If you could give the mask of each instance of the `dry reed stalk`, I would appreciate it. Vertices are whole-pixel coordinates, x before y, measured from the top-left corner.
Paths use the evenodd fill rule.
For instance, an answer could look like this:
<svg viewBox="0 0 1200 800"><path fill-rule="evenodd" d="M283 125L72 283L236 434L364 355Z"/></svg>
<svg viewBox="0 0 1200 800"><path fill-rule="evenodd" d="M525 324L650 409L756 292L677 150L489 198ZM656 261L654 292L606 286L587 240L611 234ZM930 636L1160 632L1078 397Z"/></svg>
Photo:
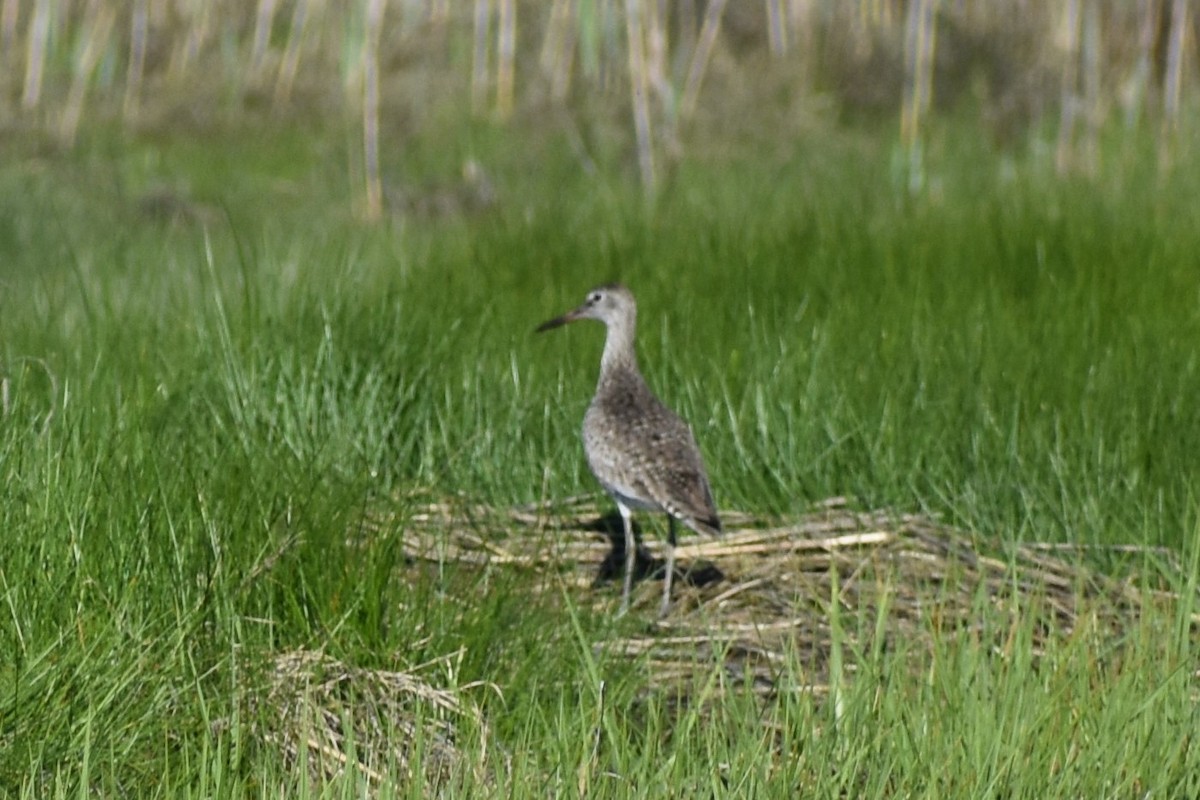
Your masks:
<svg viewBox="0 0 1200 800"><path fill-rule="evenodd" d="M430 0L428 12L428 18L430 22L436 25L441 25L447 23L450 17L451 0Z"/></svg>
<svg viewBox="0 0 1200 800"><path fill-rule="evenodd" d="M583 2L573 0L575 41L574 46L578 53L579 71L587 79L594 81L600 73L600 50L598 24L597 24L599 8L597 2Z"/></svg>
<svg viewBox="0 0 1200 800"><path fill-rule="evenodd" d="M1056 150L1056 169L1061 176L1070 169L1078 104L1077 91L1081 26L1081 16L1080 3L1086 0L1066 0L1063 7L1060 41L1060 49L1063 53L1062 66L1060 104L1060 122Z"/></svg>
<svg viewBox="0 0 1200 800"><path fill-rule="evenodd" d="M885 31L890 36L896 27L899 13L888 0L859 0L850 19L850 28L854 44L861 55L866 56L875 45L876 31ZM905 17L906 25L914 12L913 5L920 0L909 0Z"/></svg>
<svg viewBox="0 0 1200 800"><path fill-rule="evenodd" d="M270 38L278 5L278 0L259 0L254 19L254 26L251 42L251 48L247 70L251 76L258 76L263 70L270 42Z"/></svg>
<svg viewBox="0 0 1200 800"><path fill-rule="evenodd" d="M40 101L45 65L49 43L50 17L57 3L53 0L35 0L33 13L30 19L27 40L26 66L21 105L23 109L28 110L37 107Z"/></svg>
<svg viewBox="0 0 1200 800"><path fill-rule="evenodd" d="M0 5L0 56L6 56L15 48L17 39L17 28L19 16L19 0L4 0Z"/></svg>
<svg viewBox="0 0 1200 800"><path fill-rule="evenodd" d="M476 115L482 113L486 103L486 97L489 84L489 32L492 14L492 0L475 0L473 19L473 48L471 90L471 108Z"/></svg>
<svg viewBox="0 0 1200 800"><path fill-rule="evenodd" d="M1159 152L1160 169L1168 169L1172 162L1172 151L1179 128L1179 113L1181 105L1184 53L1189 22L1189 9L1187 0L1174 0L1171 7L1170 26L1163 90L1163 115L1160 135Z"/></svg>
<svg viewBox="0 0 1200 800"><path fill-rule="evenodd" d="M130 22L129 60L126 73L126 83L122 105L122 116L127 121L132 121L136 116L139 109L141 90L144 74L149 24L148 0L134 0L131 11Z"/></svg>
<svg viewBox="0 0 1200 800"><path fill-rule="evenodd" d="M116 7L104 0L92 0L82 26L86 36L67 97L58 133L60 141L70 147L74 143L81 117L86 94L96 67L102 54L109 44L109 37L116 20Z"/></svg>
<svg viewBox="0 0 1200 800"><path fill-rule="evenodd" d="M648 93L648 79L646 65L642 0L625 0L626 31L627 35L630 89L639 168L644 193L648 200L653 198L657 191L654 153Z"/></svg>
<svg viewBox="0 0 1200 800"><path fill-rule="evenodd" d="M184 4L185 8L180 9L189 22L183 46L174 51L169 72L181 74L187 72L198 59L211 33L213 8L211 3L201 0L193 0Z"/></svg>
<svg viewBox="0 0 1200 800"><path fill-rule="evenodd" d="M869 32L874 24L874 11L877 0L859 0L854 6L854 14L853 18L855 30L862 32Z"/></svg>
<svg viewBox="0 0 1200 800"><path fill-rule="evenodd" d="M570 70L570 64L564 64L564 55L573 37L571 36L572 0L554 0L550 8L550 16L546 20L546 31L541 40L541 49L538 55L538 64L545 76L551 79L551 85L559 81L559 71ZM552 92L557 101L561 99L556 92Z"/></svg>
<svg viewBox="0 0 1200 800"><path fill-rule="evenodd" d="M672 45L672 72L676 71L681 65L690 63L699 34L700 26L697 0L678 0L674 5L673 28L675 35Z"/></svg>
<svg viewBox="0 0 1200 800"><path fill-rule="evenodd" d="M380 77L379 48L387 0L367 0L365 17L363 59L363 122L365 201L365 214L368 221L378 221L382 216L382 184L380 171L379 146L380 131L379 116L380 95L379 88Z"/></svg>
<svg viewBox="0 0 1200 800"><path fill-rule="evenodd" d="M768 31L768 44L771 55L778 57L786 55L788 50L788 41L787 28L785 24L785 17L784 0L765 0Z"/></svg>
<svg viewBox="0 0 1200 800"><path fill-rule="evenodd" d="M572 15L572 0L553 0L550 8L545 26L538 62L541 69L548 76L553 76L555 70L558 66L570 22Z"/></svg>
<svg viewBox="0 0 1200 800"><path fill-rule="evenodd" d="M660 120L661 137L668 155L672 158L676 158L680 155L681 147L678 137L677 119L674 89L668 77L668 42L667 29L663 22L661 3L657 0L648 0L648 5L644 6L646 13L645 31L647 46L646 71L649 84L653 89L661 111Z"/></svg>
<svg viewBox="0 0 1200 800"><path fill-rule="evenodd" d="M795 43L796 57L802 60L806 75L810 75L816 60L816 44L817 16L816 0L788 0L787 13L787 24L790 30L790 40Z"/></svg>
<svg viewBox="0 0 1200 800"><path fill-rule="evenodd" d="M515 81L515 61L517 13L515 0L498 0L497 41L496 115L501 120L506 120L511 116L514 105Z"/></svg>
<svg viewBox="0 0 1200 800"><path fill-rule="evenodd" d="M794 33L799 30L807 24L814 4L814 0L787 0L786 11L788 24Z"/></svg>
<svg viewBox="0 0 1200 800"><path fill-rule="evenodd" d="M310 16L310 4L312 0L296 0L291 20L288 39L280 65L275 85L273 102L278 108L289 102L299 66L300 58Z"/></svg>
<svg viewBox="0 0 1200 800"><path fill-rule="evenodd" d="M568 16L564 24L554 65L550 68L551 76L551 97L559 103L565 100L569 91L574 67L575 54L579 33L575 24L577 16L573 4L568 4L567 11Z"/></svg>
<svg viewBox="0 0 1200 800"><path fill-rule="evenodd" d="M1126 130L1133 133L1146 107L1146 100L1152 73L1153 54L1156 42L1158 25L1158 0L1139 0L1137 13L1138 25L1138 36L1137 55L1130 74L1121 93Z"/></svg>
<svg viewBox="0 0 1200 800"><path fill-rule="evenodd" d="M624 86L624 81L627 74L628 53L623 53L626 57L623 65L619 57L622 53L620 32L624 27L620 18L623 12L620 7L620 0L595 0L596 15L595 40L597 56L596 83L602 92L617 91Z"/></svg>
<svg viewBox="0 0 1200 800"><path fill-rule="evenodd" d="M711 0L707 6L698 40L691 59L680 104L680 113L681 123L689 120L694 114L702 81L712 54L720 28L726 0Z"/></svg>
<svg viewBox="0 0 1200 800"><path fill-rule="evenodd" d="M934 54L936 43L936 26L937 0L915 0L909 5L905 28L905 78L901 112L901 142L907 154L909 189L915 191L925 184L920 132L923 119L930 107L932 99Z"/></svg>
<svg viewBox="0 0 1200 800"><path fill-rule="evenodd" d="M1104 100L1102 96L1101 61L1101 34L1100 13L1096 2L1086 2L1083 10L1081 47L1082 97L1085 122L1083 140L1083 169L1090 174L1096 174L1100 161L1100 131L1104 115Z"/></svg>

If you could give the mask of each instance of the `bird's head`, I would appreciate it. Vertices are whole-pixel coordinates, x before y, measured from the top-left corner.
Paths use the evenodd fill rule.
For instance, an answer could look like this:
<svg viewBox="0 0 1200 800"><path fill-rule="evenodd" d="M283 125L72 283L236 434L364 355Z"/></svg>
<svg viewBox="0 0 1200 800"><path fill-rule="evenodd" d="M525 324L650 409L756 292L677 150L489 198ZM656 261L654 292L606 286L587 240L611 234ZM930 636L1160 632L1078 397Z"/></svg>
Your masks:
<svg viewBox="0 0 1200 800"><path fill-rule="evenodd" d="M560 316L543 323L537 327L536 332L543 332L582 319L594 319L609 325L621 321L632 321L636 311L636 305L632 293L621 284L609 284L591 290L582 305Z"/></svg>

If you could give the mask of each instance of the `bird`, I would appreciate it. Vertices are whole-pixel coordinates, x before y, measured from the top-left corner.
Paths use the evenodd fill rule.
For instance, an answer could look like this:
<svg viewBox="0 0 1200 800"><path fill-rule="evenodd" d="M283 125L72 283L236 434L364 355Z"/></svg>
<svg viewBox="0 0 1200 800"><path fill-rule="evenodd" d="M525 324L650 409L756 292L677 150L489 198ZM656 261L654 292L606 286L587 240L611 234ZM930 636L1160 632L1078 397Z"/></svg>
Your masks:
<svg viewBox="0 0 1200 800"><path fill-rule="evenodd" d="M638 368L635 347L637 305L631 290L616 283L592 288L581 306L536 327L537 334L583 319L597 320L607 327L596 390L583 419L582 436L585 455L591 472L617 505L624 527L625 567L619 617L628 611L637 549L632 518L633 511L663 512L669 521L665 576L659 615L664 617L669 610L677 541L676 524L680 523L703 535L720 535L722 528L701 454L689 425L654 395Z"/></svg>

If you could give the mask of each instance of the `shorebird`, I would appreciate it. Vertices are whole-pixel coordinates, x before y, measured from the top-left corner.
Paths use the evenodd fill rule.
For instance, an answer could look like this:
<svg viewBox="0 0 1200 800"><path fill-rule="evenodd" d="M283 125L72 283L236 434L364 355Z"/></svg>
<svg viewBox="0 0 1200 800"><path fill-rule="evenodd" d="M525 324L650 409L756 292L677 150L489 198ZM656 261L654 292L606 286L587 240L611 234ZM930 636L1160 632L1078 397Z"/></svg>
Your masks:
<svg viewBox="0 0 1200 800"><path fill-rule="evenodd" d="M703 462L689 426L652 393L638 369L635 350L636 302L631 292L620 284L610 284L593 289L581 306L537 327L539 333L582 319L599 320L607 329L596 392L583 419L582 433L585 455L591 472L616 503L624 525L625 567L620 615L628 610L637 549L632 520L633 510L664 511L668 518L667 556L660 615L665 615L669 607L675 560L676 521L701 534L717 535L722 529Z"/></svg>

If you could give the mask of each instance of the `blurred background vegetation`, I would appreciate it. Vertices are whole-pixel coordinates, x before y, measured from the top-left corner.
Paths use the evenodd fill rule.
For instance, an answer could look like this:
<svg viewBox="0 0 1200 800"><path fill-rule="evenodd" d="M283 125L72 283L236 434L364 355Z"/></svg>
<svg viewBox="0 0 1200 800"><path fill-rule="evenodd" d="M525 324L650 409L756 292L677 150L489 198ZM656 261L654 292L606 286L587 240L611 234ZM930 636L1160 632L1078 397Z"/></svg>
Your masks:
<svg viewBox="0 0 1200 800"><path fill-rule="evenodd" d="M495 202L494 167L476 158L480 137L499 132L520 143L523 170L538 164L541 153L566 150L583 172L628 175L652 198L669 187L681 163L773 154L783 159L837 133L883 131L902 177L921 191L939 157L939 126L954 120L1005 158L1028 156L1055 173L1112 174L1151 139L1160 168L1170 170L1185 148L1195 93L1195 19L1186 0L1012 0L497 0L2 0L0 11L0 126L9 142L50 141L68 148L98 131L140 137L293 130L336 132L352 145L336 168L347 176L348 208L370 220L394 209L438 213L473 209ZM145 206L160 214L185 213L185 199L170 185L148 187Z"/></svg>

